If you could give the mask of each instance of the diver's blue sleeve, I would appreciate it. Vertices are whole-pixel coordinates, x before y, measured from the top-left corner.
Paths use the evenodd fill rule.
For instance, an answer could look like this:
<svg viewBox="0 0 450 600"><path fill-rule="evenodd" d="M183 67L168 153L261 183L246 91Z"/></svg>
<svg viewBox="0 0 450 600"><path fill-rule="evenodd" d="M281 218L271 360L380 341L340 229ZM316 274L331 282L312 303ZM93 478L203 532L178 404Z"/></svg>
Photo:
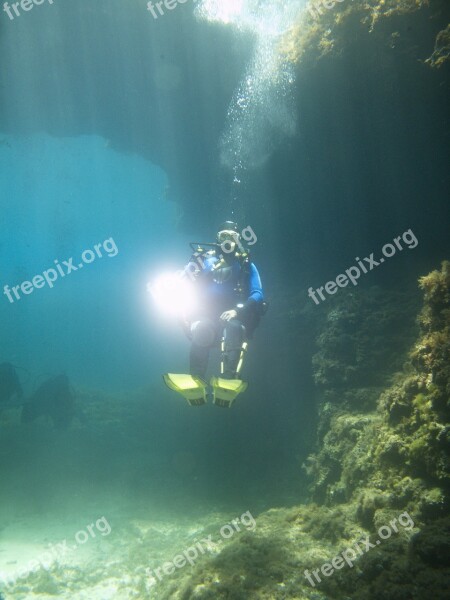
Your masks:
<svg viewBox="0 0 450 600"><path fill-rule="evenodd" d="M255 265L252 262L250 265L250 284L249 288L250 288L249 300L252 299L258 302L262 302L264 298L261 280L259 273Z"/></svg>
<svg viewBox="0 0 450 600"><path fill-rule="evenodd" d="M261 280L259 273L256 267L253 263L250 263L249 276L249 280L248 284L249 288L249 295L246 301L243 306L238 309L238 313L247 311L249 309L253 308L257 305L263 302L264 297Z"/></svg>

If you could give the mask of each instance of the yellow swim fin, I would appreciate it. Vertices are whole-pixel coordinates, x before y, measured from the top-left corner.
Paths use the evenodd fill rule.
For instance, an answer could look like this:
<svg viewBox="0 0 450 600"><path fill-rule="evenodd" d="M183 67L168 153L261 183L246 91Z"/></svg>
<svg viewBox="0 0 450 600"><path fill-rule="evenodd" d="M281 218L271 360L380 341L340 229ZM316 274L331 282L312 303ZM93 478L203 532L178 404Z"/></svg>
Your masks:
<svg viewBox="0 0 450 600"><path fill-rule="evenodd" d="M194 377L188 374L173 374L170 373L163 375L164 381L169 388L181 394L187 401L190 406L199 406L204 404L207 402L206 393L206 383L197 377Z"/></svg>
<svg viewBox="0 0 450 600"><path fill-rule="evenodd" d="M218 377L212 377L210 382L213 392L213 403L218 406L228 408L230 409L236 397L241 393L247 389L248 384L238 379L226 379Z"/></svg>

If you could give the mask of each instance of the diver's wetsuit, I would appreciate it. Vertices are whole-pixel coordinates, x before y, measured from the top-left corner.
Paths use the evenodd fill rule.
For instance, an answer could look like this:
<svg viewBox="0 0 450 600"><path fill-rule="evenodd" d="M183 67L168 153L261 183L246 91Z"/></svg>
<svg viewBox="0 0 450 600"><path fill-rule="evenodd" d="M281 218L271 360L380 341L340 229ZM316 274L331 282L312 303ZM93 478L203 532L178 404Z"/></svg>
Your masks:
<svg viewBox="0 0 450 600"><path fill-rule="evenodd" d="M189 317L190 329L188 334L192 342L190 354L190 374L205 379L210 350L219 344L222 334L225 338L224 372L221 376L231 379L235 378L243 342L251 336L259 322L262 305L264 299L260 276L254 263L242 264L235 255L227 256L225 265L213 271L220 258L214 255L207 255L204 261L202 270L196 282L197 291L200 297L200 308ZM220 319L222 313L229 310L237 310L237 318L226 321Z"/></svg>

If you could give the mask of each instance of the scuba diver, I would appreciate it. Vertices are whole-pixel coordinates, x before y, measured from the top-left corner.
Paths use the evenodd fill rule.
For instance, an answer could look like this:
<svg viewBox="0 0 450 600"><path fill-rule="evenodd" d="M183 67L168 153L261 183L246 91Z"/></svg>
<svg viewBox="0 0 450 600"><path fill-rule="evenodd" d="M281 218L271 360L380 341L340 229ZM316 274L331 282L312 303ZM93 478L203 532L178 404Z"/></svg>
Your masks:
<svg viewBox="0 0 450 600"><path fill-rule="evenodd" d="M247 389L247 384L241 380L240 375L248 343L266 309L260 276L248 253L242 244L242 235L252 228L244 228L241 235L237 224L229 220L219 227L216 243L204 244L192 243L193 254L189 263L181 273L182 277L189 278L196 299L192 307L186 310L179 321L191 343L190 356L190 374L167 374L163 376L168 387L182 394L192 407L207 403L207 385L205 380L211 348L220 347L221 355L220 377L212 377L210 382L214 404L223 407L231 407L237 395Z"/></svg>

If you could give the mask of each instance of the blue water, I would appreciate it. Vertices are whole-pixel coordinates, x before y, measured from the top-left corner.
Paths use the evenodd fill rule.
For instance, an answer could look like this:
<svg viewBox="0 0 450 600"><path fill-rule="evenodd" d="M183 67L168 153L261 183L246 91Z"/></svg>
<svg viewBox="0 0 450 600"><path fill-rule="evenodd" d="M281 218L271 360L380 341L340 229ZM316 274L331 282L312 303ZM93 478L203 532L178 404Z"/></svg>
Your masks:
<svg viewBox="0 0 450 600"><path fill-rule="evenodd" d="M58 561L5 590L5 600L122 600L175 597L148 592L144 569L157 567L197 539L249 510L255 516L275 506L287 512L267 514L274 531L291 520L290 507L309 500L309 481L302 466L323 441L329 417L358 385L351 410L364 412L381 389L402 366L417 335L415 320L422 299L416 281L448 257L449 105L448 63L435 70L426 62L447 13L431 3L410 14L380 18L368 33L375 14L361 1L337 3L308 32L299 63L290 59L294 32L303 31L304 0L187 0L153 18L144 1L102 0L56 0L35 5L12 20L0 10L0 362L14 364L25 395L0 408L0 576L13 573L48 547L105 517L113 529L104 539L99 535L61 566ZM176 319L157 309L147 286L161 275L182 268L191 258L190 242L213 242L219 223L232 218L256 234L250 253L260 273L269 308L248 348L243 374L249 388L228 411L211 404L195 409L163 385L162 374L187 372L190 346ZM43 415L32 423L21 423L21 406L46 379L66 373L81 412L64 431ZM317 290L409 230L418 244L400 251L344 289L328 294L318 307L307 291ZM267 575L257 559L265 548L249 545L249 571ZM218 350L212 356L208 376L218 374ZM360 4L367 18L344 19ZM309 598L332 599L311 589ZM277 599L290 592L279 585ZM314 470L314 457L305 469Z"/></svg>
<svg viewBox="0 0 450 600"><path fill-rule="evenodd" d="M77 266L83 251L112 238L117 248L117 256L112 248L81 270L73 271L64 278L59 275L52 288L47 285L10 303L4 294L1 299L3 357L38 374L62 370L82 384L118 389L141 386L163 370L170 352L177 352L167 335L155 336L158 326L146 286L160 271L176 267L176 255L185 249L186 238L176 233L176 207L163 197L167 179L161 169L136 155L122 155L115 151L101 137L54 138L44 133L21 137L4 136L0 151L0 169L9 176L2 178L0 195L6 201L3 208L0 234L2 242L2 285L17 285L39 274L72 257Z"/></svg>

